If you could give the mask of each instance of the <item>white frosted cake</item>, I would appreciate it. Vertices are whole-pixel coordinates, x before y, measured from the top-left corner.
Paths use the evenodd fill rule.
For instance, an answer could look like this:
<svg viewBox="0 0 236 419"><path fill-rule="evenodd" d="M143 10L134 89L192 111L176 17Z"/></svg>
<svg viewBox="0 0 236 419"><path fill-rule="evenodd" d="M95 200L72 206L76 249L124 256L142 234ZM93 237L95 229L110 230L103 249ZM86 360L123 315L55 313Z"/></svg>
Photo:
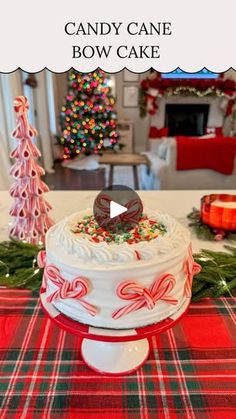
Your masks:
<svg viewBox="0 0 236 419"><path fill-rule="evenodd" d="M44 254L44 286L46 290L47 301L53 304L58 310L74 320L96 327L118 329L124 329L135 328L156 323L171 316L185 304L187 299L191 298L191 287L193 275L199 271L199 266L193 262L189 231L170 216L156 211L145 210L138 225L130 232L118 235L107 232L98 226L90 209L77 213L61 221L50 229L46 238L46 254Z"/></svg>

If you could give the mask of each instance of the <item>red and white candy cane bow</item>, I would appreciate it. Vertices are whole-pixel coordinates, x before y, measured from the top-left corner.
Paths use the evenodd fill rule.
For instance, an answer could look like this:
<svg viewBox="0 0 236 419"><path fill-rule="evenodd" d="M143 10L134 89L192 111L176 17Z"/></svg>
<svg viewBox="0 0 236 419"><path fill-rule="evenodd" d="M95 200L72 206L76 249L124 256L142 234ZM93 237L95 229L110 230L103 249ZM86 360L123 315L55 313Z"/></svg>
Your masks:
<svg viewBox="0 0 236 419"><path fill-rule="evenodd" d="M164 301L167 303L176 305L179 301L170 295L176 283L175 278L172 274L166 274L160 278L156 279L149 289L144 287L136 282L132 281L126 281L120 284L117 288L117 294L121 299L126 300L133 300L132 303L117 310L113 312L112 316L115 320L134 311L138 310L146 306L151 311L155 306L158 301Z"/></svg>
<svg viewBox="0 0 236 419"><path fill-rule="evenodd" d="M13 104L14 110L17 114L21 115L28 111L29 110L29 106L28 99L24 96L19 96L17 97L16 97Z"/></svg>
<svg viewBox="0 0 236 419"><path fill-rule="evenodd" d="M41 269L45 268L46 264L46 251L44 250L40 250L42 251L39 251L37 258L37 263L39 268ZM44 271L42 283L42 288L46 288L47 283L46 285L45 271Z"/></svg>
<svg viewBox="0 0 236 419"><path fill-rule="evenodd" d="M127 211L121 214L116 217L118 223L120 221L132 223L133 222L137 222L137 218L142 212L143 211L143 207L142 202L138 199L133 199L129 201L124 205L127 209ZM99 195L96 199L95 204L97 207L102 213L102 214L106 216L110 214L110 204L112 200L112 198L104 193L103 195L99 194Z"/></svg>
<svg viewBox="0 0 236 419"><path fill-rule="evenodd" d="M13 105L14 109L14 110L17 114L17 125L15 129L12 134L13 137L17 139L21 139L23 137L22 136L26 138L31 138L37 135L37 130L30 125L28 120L27 115L29 108L29 104L28 99L24 96L18 96L14 101Z"/></svg>
<svg viewBox="0 0 236 419"><path fill-rule="evenodd" d="M42 250L38 253L37 259L37 263L39 267L40 268L44 268L46 265L46 251Z"/></svg>
<svg viewBox="0 0 236 419"><path fill-rule="evenodd" d="M192 254L192 246L190 243L188 250L188 257L186 261L184 263L184 271L186 275L186 278L184 288L184 296L188 298L191 298L193 276L197 274L201 271L201 267L199 264L194 261Z"/></svg>
<svg viewBox="0 0 236 419"><path fill-rule="evenodd" d="M127 209L127 211L119 215L119 219L122 221L126 221L130 223L134 222L135 224L137 221L137 216L138 218L141 214L143 210L143 206L141 201L138 199L133 199L126 203L125 206Z"/></svg>
<svg viewBox="0 0 236 419"><path fill-rule="evenodd" d="M39 268L45 267L44 272L43 278L43 282L42 286L46 288L48 281L49 280L58 287L57 290L52 293L47 297L47 301L50 302L61 299L72 298L79 300L79 303L88 311L90 315L95 316L97 313L97 309L91 304L81 298L88 294L89 290L89 280L85 277L78 277L74 278L71 282L67 280L62 277L58 268L53 265L46 265L46 251L40 251L37 259Z"/></svg>
<svg viewBox="0 0 236 419"><path fill-rule="evenodd" d="M106 215L110 214L110 204L112 200L111 197L105 194L100 194L96 197L95 204L100 211L102 211L103 214Z"/></svg>

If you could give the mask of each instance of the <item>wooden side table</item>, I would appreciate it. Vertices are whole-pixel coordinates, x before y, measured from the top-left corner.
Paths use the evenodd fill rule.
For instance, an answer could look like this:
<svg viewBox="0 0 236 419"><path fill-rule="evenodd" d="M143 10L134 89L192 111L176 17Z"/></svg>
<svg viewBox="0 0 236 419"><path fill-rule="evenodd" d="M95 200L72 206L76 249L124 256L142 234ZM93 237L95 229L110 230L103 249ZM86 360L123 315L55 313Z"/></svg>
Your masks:
<svg viewBox="0 0 236 419"><path fill-rule="evenodd" d="M104 155L100 156L99 157L99 163L102 164L106 164L110 165L109 180L109 185L112 185L113 183L114 166L132 166L133 168L134 185L136 190L139 190L139 184L137 166L143 164L144 164L149 168L150 163L148 159L145 155L132 153L121 153L123 154L115 153L105 153Z"/></svg>

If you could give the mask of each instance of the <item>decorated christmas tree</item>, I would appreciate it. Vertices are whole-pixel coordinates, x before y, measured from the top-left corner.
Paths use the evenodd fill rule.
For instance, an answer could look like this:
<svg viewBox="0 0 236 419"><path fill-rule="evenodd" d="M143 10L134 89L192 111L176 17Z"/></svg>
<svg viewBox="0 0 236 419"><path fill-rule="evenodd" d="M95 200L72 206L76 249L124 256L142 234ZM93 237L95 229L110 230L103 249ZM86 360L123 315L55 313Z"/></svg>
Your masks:
<svg viewBox="0 0 236 419"><path fill-rule="evenodd" d="M119 136L117 130L116 114L114 110L114 106L115 102L109 86L109 80L103 71L99 69L91 73L84 74L73 70L69 73L68 82L68 93L64 107L63 105L60 119L62 134L58 139L59 143L64 146L64 159L74 158L82 153L87 155L95 153L96 154L108 148L112 149L117 145Z"/></svg>
<svg viewBox="0 0 236 419"><path fill-rule="evenodd" d="M50 188L39 178L46 172L35 162L41 155L39 150L32 142L33 137L37 136L37 131L29 123L27 115L29 107L28 99L23 96L19 96L14 101L14 109L17 115L17 126L12 135L18 142L17 146L11 153L10 157L16 159L15 163L12 167L10 172L15 180L10 190L10 195L15 198L9 214L14 217L13 221L10 228L10 237L19 240L34 244L39 244L44 243L45 235L47 231L53 224L53 222L47 213L51 210L51 206L43 197L43 193L48 192Z"/></svg>

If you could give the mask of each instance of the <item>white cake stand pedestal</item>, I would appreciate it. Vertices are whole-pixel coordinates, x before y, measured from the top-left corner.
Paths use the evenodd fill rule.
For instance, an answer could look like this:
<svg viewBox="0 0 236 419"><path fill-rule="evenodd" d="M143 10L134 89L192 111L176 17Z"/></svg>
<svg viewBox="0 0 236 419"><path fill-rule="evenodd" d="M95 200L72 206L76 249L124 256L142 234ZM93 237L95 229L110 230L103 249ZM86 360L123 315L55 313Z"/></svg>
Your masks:
<svg viewBox="0 0 236 419"><path fill-rule="evenodd" d="M46 301L46 296L45 289L41 287L40 295L42 307L51 320L64 330L83 338L81 348L82 357L85 363L92 369L101 374L106 374L117 375L128 374L133 372L144 364L149 354L149 344L148 337L158 334L174 326L186 312L190 303L190 299L186 299L183 304L175 314L168 318L162 321L152 325L133 329L128 329L118 330L97 328L83 324L71 319L58 311L52 304Z"/></svg>

